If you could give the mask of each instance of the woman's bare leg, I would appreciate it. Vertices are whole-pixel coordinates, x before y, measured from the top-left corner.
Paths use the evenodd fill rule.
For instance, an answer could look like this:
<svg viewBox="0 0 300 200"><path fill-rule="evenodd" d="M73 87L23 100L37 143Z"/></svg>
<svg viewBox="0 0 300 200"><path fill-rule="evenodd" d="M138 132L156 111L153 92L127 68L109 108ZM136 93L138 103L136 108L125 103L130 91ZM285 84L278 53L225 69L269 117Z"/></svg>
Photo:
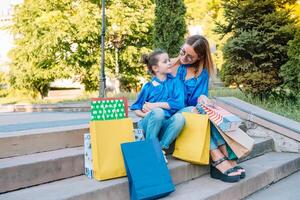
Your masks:
<svg viewBox="0 0 300 200"><path fill-rule="evenodd" d="M225 157L223 153L219 150L221 149L213 149L215 150L210 150L210 154L213 161L216 161L224 157ZM231 163L227 160L224 161L216 166L216 168L222 172L223 173L229 169L233 167L232 166ZM227 174L230 176L234 176L239 175L242 173L238 172L234 172Z"/></svg>
<svg viewBox="0 0 300 200"><path fill-rule="evenodd" d="M220 151L227 157L228 157L228 153L227 150L226 145L223 145L219 146ZM235 167L237 164L238 163L234 160L229 160L229 163L233 166L231 167ZM238 172L241 172L239 173L244 172L245 172L245 169L239 169Z"/></svg>

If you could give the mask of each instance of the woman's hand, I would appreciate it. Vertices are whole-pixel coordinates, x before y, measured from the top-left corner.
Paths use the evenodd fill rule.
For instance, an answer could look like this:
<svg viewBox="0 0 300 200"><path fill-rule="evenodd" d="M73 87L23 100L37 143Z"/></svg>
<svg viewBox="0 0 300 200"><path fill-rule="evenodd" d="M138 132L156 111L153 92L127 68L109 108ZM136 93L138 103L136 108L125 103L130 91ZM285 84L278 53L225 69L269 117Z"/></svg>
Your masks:
<svg viewBox="0 0 300 200"><path fill-rule="evenodd" d="M211 105L212 103L212 102L207 96L203 95L202 95L199 97L198 98L197 102L204 105Z"/></svg>

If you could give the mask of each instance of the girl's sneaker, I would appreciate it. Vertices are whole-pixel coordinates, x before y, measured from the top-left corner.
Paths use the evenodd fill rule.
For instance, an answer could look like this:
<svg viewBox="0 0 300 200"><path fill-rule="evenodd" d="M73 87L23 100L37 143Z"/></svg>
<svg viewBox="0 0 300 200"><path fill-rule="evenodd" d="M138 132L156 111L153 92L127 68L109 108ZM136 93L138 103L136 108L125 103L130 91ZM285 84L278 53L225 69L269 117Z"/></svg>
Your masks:
<svg viewBox="0 0 300 200"><path fill-rule="evenodd" d="M163 149L162 151L166 164L168 164L168 161L166 155L166 153Z"/></svg>

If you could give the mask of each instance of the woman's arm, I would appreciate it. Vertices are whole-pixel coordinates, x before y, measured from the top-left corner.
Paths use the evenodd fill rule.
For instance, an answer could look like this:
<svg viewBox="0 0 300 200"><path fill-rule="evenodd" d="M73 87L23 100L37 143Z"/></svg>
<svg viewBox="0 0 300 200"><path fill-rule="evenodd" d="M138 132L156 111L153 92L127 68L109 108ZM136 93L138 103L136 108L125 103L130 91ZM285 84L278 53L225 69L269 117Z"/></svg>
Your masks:
<svg viewBox="0 0 300 200"><path fill-rule="evenodd" d="M205 105L209 105L213 103L206 95L202 95L199 97L198 98L197 102Z"/></svg>

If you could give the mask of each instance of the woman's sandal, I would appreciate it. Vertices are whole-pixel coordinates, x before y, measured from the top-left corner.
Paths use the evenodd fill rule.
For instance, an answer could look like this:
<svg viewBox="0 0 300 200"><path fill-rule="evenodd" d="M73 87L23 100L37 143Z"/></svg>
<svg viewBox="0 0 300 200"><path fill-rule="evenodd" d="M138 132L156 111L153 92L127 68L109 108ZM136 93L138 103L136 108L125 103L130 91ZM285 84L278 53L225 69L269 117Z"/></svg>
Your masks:
<svg viewBox="0 0 300 200"><path fill-rule="evenodd" d="M230 183L234 182L238 182L240 180L241 176L242 175L236 175L232 176L228 175L233 172L237 172L235 168L231 168L227 170L223 173L215 167L218 165L227 160L229 160L225 157L222 158L216 161L213 161L210 167L210 174L211 178L223 180L221 181L226 182L230 182Z"/></svg>
<svg viewBox="0 0 300 200"><path fill-rule="evenodd" d="M242 179L246 177L246 174L244 170L243 172L241 172L240 178ZM245 169L241 167L237 165L238 166L233 167L236 171L241 170L239 169L243 170Z"/></svg>

